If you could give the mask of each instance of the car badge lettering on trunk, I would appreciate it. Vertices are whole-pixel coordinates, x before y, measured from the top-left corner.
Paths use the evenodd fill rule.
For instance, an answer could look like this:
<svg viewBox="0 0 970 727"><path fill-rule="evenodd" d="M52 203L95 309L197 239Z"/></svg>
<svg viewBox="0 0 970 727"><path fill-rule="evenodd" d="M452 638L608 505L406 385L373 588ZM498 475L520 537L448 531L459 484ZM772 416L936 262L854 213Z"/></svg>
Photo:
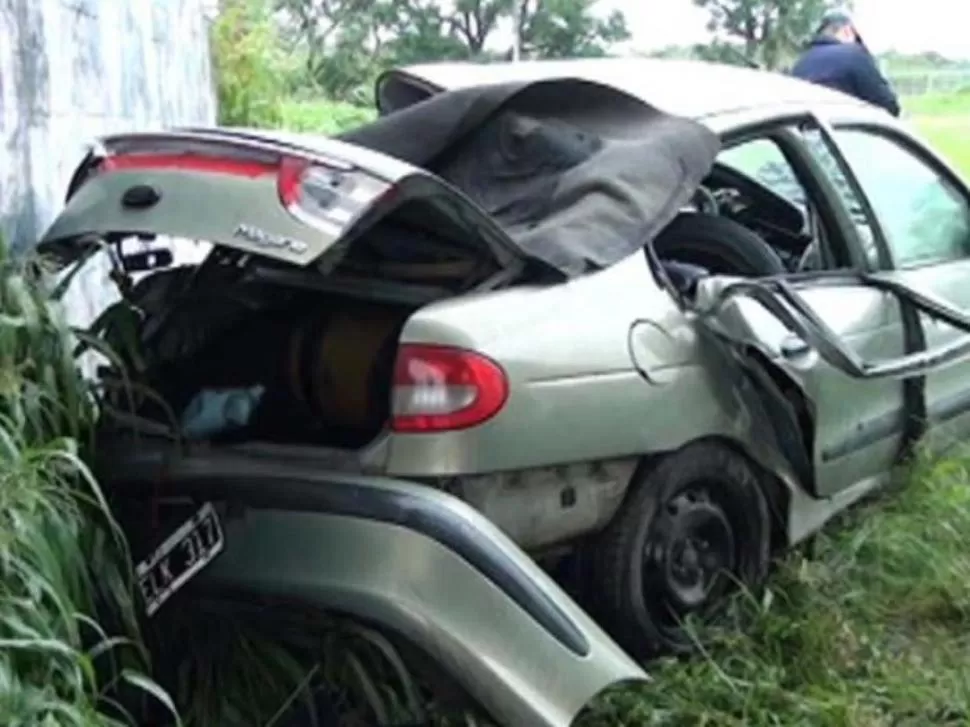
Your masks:
<svg viewBox="0 0 970 727"><path fill-rule="evenodd" d="M308 248L307 243L283 236L275 235L249 224L240 223L234 231L233 236L240 239L258 246L281 249L297 254L304 254Z"/></svg>

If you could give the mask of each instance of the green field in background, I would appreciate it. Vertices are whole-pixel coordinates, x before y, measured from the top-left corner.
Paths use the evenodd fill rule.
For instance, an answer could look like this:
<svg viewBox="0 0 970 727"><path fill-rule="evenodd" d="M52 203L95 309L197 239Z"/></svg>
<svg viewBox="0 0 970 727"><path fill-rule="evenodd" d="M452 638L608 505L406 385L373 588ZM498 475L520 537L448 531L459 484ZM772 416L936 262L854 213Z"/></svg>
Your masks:
<svg viewBox="0 0 970 727"><path fill-rule="evenodd" d="M970 182L970 114L964 117L951 119L944 117L917 117L913 119L915 127L934 149L942 154L957 167L967 181Z"/></svg>
<svg viewBox="0 0 970 727"><path fill-rule="evenodd" d="M936 95L903 99L904 114L907 119L932 146L950 160L970 183L970 93Z"/></svg>

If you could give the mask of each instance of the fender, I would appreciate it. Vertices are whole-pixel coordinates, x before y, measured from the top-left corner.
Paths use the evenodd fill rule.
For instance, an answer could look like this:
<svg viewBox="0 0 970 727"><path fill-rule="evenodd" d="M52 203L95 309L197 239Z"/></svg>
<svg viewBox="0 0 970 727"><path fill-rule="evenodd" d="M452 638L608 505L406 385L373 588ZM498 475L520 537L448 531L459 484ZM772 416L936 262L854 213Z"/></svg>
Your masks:
<svg viewBox="0 0 970 727"><path fill-rule="evenodd" d="M608 687L626 681L646 681L649 677L526 554L484 517L463 502L427 486L384 478L357 477L323 472L312 463L210 451L179 456L172 450L129 447L127 455L109 454L111 465L104 473L112 490L128 498L149 499L156 494L223 503L226 549L197 579L200 589L243 591L262 597L281 598L366 619L401 636L426 652L501 724L543 727L568 727L591 699Z"/></svg>

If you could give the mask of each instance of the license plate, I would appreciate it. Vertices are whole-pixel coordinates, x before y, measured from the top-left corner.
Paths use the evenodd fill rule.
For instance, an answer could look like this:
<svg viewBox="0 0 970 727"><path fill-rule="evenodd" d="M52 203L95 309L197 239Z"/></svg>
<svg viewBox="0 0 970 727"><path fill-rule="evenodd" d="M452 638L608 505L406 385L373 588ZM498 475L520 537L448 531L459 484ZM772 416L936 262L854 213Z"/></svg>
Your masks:
<svg viewBox="0 0 970 727"><path fill-rule="evenodd" d="M151 555L136 565L136 573L145 602L145 611L148 617L153 616L168 599L213 560L224 548L224 536L218 516L211 503L206 503L190 518L161 543Z"/></svg>

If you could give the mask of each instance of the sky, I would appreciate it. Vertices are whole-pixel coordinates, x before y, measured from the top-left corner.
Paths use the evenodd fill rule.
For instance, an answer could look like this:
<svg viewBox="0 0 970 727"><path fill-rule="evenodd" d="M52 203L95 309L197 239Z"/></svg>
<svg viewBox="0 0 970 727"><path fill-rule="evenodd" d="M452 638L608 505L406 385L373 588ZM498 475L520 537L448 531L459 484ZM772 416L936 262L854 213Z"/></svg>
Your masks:
<svg viewBox="0 0 970 727"><path fill-rule="evenodd" d="M952 58L970 58L970 0L855 0L855 19L861 34L872 51L881 52L891 49L907 52L935 51ZM631 45L637 49L650 50L673 44L687 44L705 40L708 36L706 28L707 13L694 6L692 0L605 0L603 5L624 10L634 38Z"/></svg>

